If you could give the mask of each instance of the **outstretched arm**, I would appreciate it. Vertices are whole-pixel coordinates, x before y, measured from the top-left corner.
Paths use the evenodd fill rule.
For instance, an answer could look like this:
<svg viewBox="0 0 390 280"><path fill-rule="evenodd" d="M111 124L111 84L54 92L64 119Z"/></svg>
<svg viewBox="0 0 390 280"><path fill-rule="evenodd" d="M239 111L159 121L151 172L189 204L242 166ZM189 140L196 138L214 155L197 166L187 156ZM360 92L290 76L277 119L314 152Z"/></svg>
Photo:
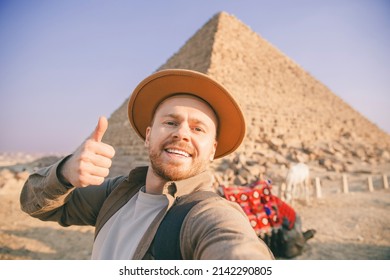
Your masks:
<svg viewBox="0 0 390 280"><path fill-rule="evenodd" d="M107 180L104 179L108 174L108 169L111 165L111 159L114 154L114 149L110 146L101 142L102 137L107 128L107 119L101 118L91 138L87 140L77 149L75 153L65 158L53 165L39 170L31 175L26 182L21 192L20 201L22 210L32 216L43 220L56 221L65 226L76 224L84 224L93 225L101 206L117 181L124 177L119 177Z"/></svg>

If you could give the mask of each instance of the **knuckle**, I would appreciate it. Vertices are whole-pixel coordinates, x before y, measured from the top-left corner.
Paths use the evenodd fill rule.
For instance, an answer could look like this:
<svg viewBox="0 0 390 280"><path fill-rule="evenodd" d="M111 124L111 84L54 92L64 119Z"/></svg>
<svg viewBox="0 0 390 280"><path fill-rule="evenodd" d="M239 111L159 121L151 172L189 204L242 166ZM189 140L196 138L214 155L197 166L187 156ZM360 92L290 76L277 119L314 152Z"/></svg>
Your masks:
<svg viewBox="0 0 390 280"><path fill-rule="evenodd" d="M88 157L88 155L86 151L84 151L80 154L79 159L79 161L82 162L86 161Z"/></svg>
<svg viewBox="0 0 390 280"><path fill-rule="evenodd" d="M86 167L86 163L83 161L82 160L79 164L78 169L77 167L77 172L79 175L80 176L84 174L85 172Z"/></svg>
<svg viewBox="0 0 390 280"><path fill-rule="evenodd" d="M96 142L92 140L91 141L90 139L86 141L84 145L83 150L84 152L93 151L96 149Z"/></svg>
<svg viewBox="0 0 390 280"><path fill-rule="evenodd" d="M89 139L85 141L84 145L84 149L87 149L91 147L93 143L94 142L90 139Z"/></svg>

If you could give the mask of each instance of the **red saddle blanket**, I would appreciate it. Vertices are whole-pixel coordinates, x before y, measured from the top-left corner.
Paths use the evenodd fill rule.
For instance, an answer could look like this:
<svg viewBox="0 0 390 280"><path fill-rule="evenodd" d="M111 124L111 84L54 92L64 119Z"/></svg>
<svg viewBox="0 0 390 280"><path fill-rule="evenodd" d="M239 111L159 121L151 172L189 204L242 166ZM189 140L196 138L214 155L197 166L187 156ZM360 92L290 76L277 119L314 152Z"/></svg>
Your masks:
<svg viewBox="0 0 390 280"><path fill-rule="evenodd" d="M267 180L261 180L247 186L222 186L223 196L229 200L238 203L242 208L248 217L252 226L256 232L258 236L270 233L273 229L278 229L282 226L289 229L293 228L296 218L296 213L293 208L278 197L272 194L272 188L271 181Z"/></svg>

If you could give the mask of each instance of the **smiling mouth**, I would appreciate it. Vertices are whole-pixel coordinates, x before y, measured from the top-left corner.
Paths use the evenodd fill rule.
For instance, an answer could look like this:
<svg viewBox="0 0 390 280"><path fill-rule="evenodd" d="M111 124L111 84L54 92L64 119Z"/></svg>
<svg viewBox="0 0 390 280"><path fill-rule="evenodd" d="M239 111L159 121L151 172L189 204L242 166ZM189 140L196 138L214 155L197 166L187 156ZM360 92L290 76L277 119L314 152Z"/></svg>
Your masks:
<svg viewBox="0 0 390 280"><path fill-rule="evenodd" d="M186 157L190 157L192 156L188 153L182 150L174 149L165 149L165 151L171 154L172 154L178 155Z"/></svg>

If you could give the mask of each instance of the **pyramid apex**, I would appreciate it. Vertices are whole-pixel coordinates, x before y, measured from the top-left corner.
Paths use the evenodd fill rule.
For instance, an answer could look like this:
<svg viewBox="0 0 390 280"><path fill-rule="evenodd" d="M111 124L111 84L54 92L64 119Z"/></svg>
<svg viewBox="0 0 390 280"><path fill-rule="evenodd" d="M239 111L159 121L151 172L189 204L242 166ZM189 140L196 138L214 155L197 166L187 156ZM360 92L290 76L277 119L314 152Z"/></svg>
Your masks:
<svg viewBox="0 0 390 280"><path fill-rule="evenodd" d="M226 21L232 21L232 20L237 22L241 22L237 17L232 14L229 13L225 11L220 11L213 16L210 21L215 20L219 21L217 22Z"/></svg>
<svg viewBox="0 0 390 280"><path fill-rule="evenodd" d="M217 13L212 17L227 17L225 16L229 17L232 16L230 14L225 11L221 11Z"/></svg>

